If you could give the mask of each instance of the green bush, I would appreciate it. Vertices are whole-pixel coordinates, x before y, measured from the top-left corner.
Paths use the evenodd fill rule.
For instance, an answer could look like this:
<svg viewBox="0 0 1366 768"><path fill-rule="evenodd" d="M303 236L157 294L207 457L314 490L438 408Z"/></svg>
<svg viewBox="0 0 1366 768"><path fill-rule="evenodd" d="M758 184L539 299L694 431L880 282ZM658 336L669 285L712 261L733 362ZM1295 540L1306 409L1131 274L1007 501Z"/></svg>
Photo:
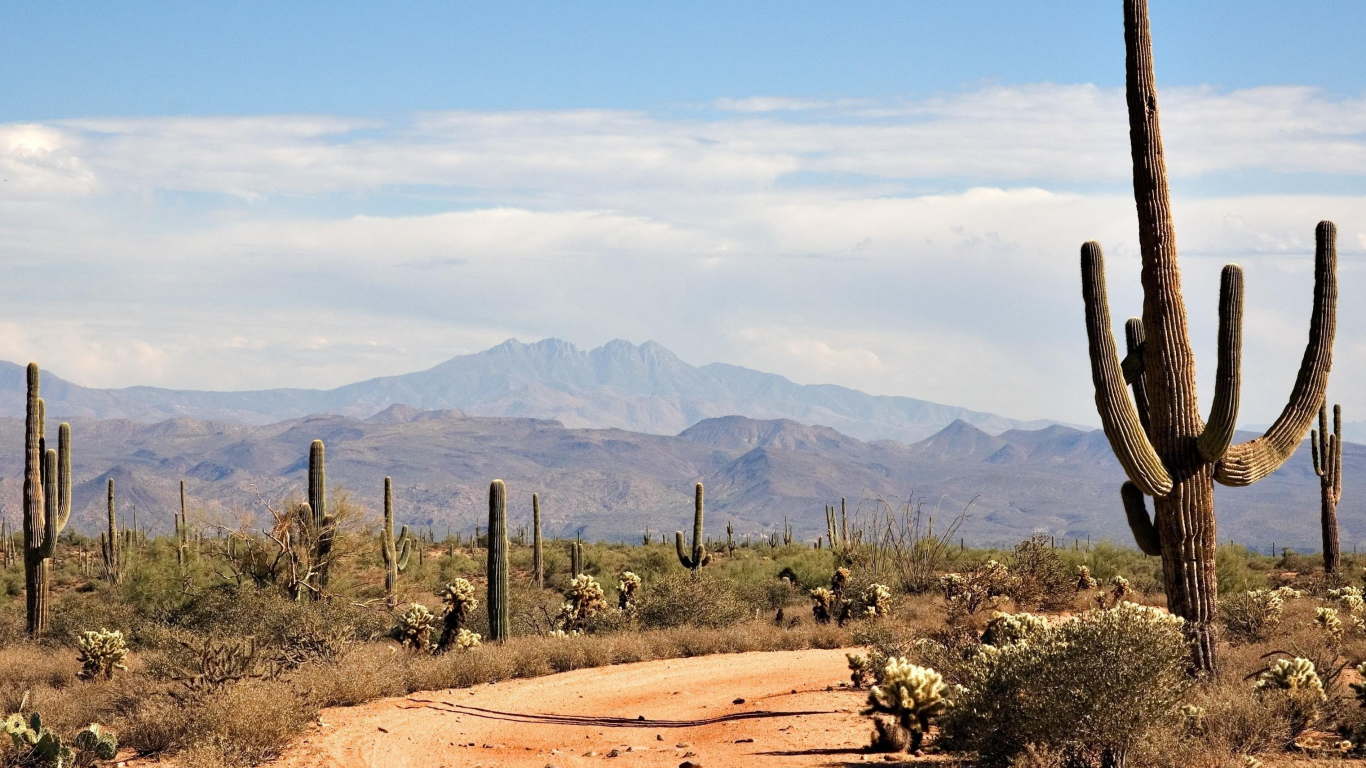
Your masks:
<svg viewBox="0 0 1366 768"><path fill-rule="evenodd" d="M1124 602L1111 610L1091 610L1075 618L1032 633L1027 641L996 647L984 646L953 675L966 688L954 696L957 703L945 721L945 742L955 748L977 752L984 766L1006 766L1030 745L1064 751L1078 765L1094 764L1104 758L1124 755L1152 730L1172 721L1189 683L1184 670L1188 652L1181 630L1182 621L1155 609Z"/></svg>

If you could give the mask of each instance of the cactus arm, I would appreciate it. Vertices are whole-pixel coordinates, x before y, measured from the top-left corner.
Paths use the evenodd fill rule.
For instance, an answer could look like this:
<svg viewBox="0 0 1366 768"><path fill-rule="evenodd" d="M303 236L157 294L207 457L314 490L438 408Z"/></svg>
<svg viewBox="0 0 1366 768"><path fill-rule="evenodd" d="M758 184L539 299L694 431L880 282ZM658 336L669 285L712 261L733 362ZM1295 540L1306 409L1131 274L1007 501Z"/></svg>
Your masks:
<svg viewBox="0 0 1366 768"><path fill-rule="evenodd" d="M1238 416L1241 384L1241 363L1244 285L1242 269L1237 264L1225 265L1221 275L1219 310L1219 330L1215 395L1209 419L1197 442L1201 456L1207 461L1216 461L1224 455L1232 441Z"/></svg>
<svg viewBox="0 0 1366 768"><path fill-rule="evenodd" d="M1130 480L1146 495L1164 496L1174 487L1171 478L1148 438L1133 401L1127 393L1112 331L1105 285L1103 257L1099 244L1092 241L1083 245L1081 251L1082 285L1093 382L1096 391L1095 400L1105 433L1115 454Z"/></svg>
<svg viewBox="0 0 1366 768"><path fill-rule="evenodd" d="M54 555L59 533L57 525L58 510L57 455L56 450L48 449L44 457L44 528L42 541L38 551L38 556L43 559L50 558Z"/></svg>
<svg viewBox="0 0 1366 768"><path fill-rule="evenodd" d="M1135 484L1126 481L1121 488L1121 496L1129 525L1139 548L1146 556L1161 556L1161 543L1159 533L1148 514L1144 495Z"/></svg>
<svg viewBox="0 0 1366 768"><path fill-rule="evenodd" d="M1333 480L1333 491L1335 503L1340 500L1342 488L1342 446L1341 427L1342 423L1341 406L1339 404L1334 406L1334 437L1332 445L1333 451L1333 457L1332 462L1334 479Z"/></svg>
<svg viewBox="0 0 1366 768"><path fill-rule="evenodd" d="M1313 307L1308 342L1290 398L1281 414L1262 437L1230 447L1216 466L1215 480L1229 486L1246 486L1258 481L1277 469L1290 457L1308 432L1326 393L1336 324L1337 281L1336 276L1336 229L1332 222L1322 220L1316 230L1315 283Z"/></svg>
<svg viewBox="0 0 1366 768"><path fill-rule="evenodd" d="M400 573L406 569L411 553L412 538L410 537L407 525L403 525L398 539L395 545L397 553L397 560L396 567Z"/></svg>
<svg viewBox="0 0 1366 768"><path fill-rule="evenodd" d="M1122 367L1126 383L1131 384L1135 406L1140 422L1146 434L1151 434L1151 429L1146 384L1144 377L1143 352L1144 338L1141 318L1130 318L1125 324L1126 338L1126 356L1122 363Z"/></svg>
<svg viewBox="0 0 1366 768"><path fill-rule="evenodd" d="M58 534L65 528L69 519L72 507L71 456L71 448L70 425L63 422L59 427L58 449L56 474L57 482L57 506L56 527Z"/></svg>
<svg viewBox="0 0 1366 768"><path fill-rule="evenodd" d="M1311 429L1310 439L1312 464L1315 474L1321 478L1325 476L1325 471L1324 467L1328 458L1325 445L1323 459L1321 462L1320 453L1320 433L1316 430Z"/></svg>
<svg viewBox="0 0 1366 768"><path fill-rule="evenodd" d="M684 549L683 531L676 531L675 538L676 552L679 560L683 567L690 570L694 568L694 562L686 553Z"/></svg>

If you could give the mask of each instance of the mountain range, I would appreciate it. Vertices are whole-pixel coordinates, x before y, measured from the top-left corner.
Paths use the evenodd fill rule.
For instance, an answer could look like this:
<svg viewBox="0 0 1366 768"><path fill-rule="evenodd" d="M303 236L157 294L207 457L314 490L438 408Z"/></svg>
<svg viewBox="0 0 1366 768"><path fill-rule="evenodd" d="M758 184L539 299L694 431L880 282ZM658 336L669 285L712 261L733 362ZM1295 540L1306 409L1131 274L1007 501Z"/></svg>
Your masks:
<svg viewBox="0 0 1366 768"><path fill-rule="evenodd" d="M860 439L922 440L958 418L994 434L1010 429L1044 427L1056 421L1023 421L907 397L877 396L834 385L799 385L781 376L726 364L690 365L656 342L635 345L619 339L587 352L555 338L524 345L514 339L480 353L457 356L428 370L367 380L328 390L296 389L226 392L176 390L139 386L117 389L87 388L44 371L42 390L49 414L61 418L128 419L151 422L180 417L261 425L322 413L367 418L397 403L423 410L459 409L470 415L554 419L569 427L621 429L670 436L707 418L740 415L761 419L789 419L806 424L827 426ZM0 415L23 416L26 383L23 366L0 361Z"/></svg>
<svg viewBox="0 0 1366 768"><path fill-rule="evenodd" d="M129 419L72 419L74 497L73 528L90 531L102 524L107 479L115 479L121 519L129 523L136 505L139 527L166 534L178 499L178 481L186 479L192 517L208 523L267 518L265 506L303 497L309 443L316 438L326 442L329 489L346 494L371 522L377 517L384 476L393 476L398 520L443 534L447 528L468 532L486 520L488 482L497 477L508 482L511 527L529 524L531 493L540 493L547 534L627 541L687 527L691 520L693 482L706 483L708 534L721 537L730 522L741 536L776 531L787 521L800 541L812 541L825 530L823 506L847 496L854 519L868 522L874 510L900 509L909 501L937 510L937 531L965 508L969 516L959 533L971 543L1008 545L1042 529L1066 544L1069 539L1131 541L1117 491L1124 478L1103 434L1056 425L1036 430L1012 429L995 436L960 419L912 445L888 440L863 441L827 427L735 416L705 419L672 436L608 429L573 428L545 419L471 416L457 410L426 410L396 404L372 416L316 415L263 425L177 418L150 424ZM1266 549L1272 543L1312 550L1318 547L1318 485L1305 448L1269 478L1249 488L1216 490L1221 541L1236 540ZM0 466L0 501L12 526L16 521L21 497L22 419L0 418ZM1366 540L1366 496L1353 491L1350 480L1366 471L1366 447L1348 442L1343 453L1347 486L1339 512L1345 548Z"/></svg>

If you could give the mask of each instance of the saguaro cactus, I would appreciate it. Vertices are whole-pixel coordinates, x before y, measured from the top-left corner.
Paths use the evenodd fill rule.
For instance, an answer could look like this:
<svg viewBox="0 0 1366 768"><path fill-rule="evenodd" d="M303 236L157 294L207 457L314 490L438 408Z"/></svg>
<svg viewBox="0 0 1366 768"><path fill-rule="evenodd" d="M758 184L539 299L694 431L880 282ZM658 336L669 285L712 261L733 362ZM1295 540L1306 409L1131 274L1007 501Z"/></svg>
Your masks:
<svg viewBox="0 0 1366 768"><path fill-rule="evenodd" d="M43 431L45 424L45 406L39 395L40 373L36 363L30 363L27 369L25 464L23 507L24 517L24 556L27 618L27 631L32 638L38 639L46 628L48 609L50 559L55 551L57 538L70 516L70 433L68 425L62 424L59 430L59 451L47 450Z"/></svg>
<svg viewBox="0 0 1366 768"><path fill-rule="evenodd" d="M1328 435L1327 406L1326 402L1320 407L1318 416L1319 430L1311 430L1311 445L1314 470L1320 479L1321 501L1321 521L1324 565L1326 574L1335 574L1339 572L1341 564L1338 525L1336 515L1336 507L1341 498L1342 484L1341 427L1342 423L1341 406L1336 404L1333 409L1333 433Z"/></svg>
<svg viewBox="0 0 1366 768"><path fill-rule="evenodd" d="M1146 0L1125 0L1126 82L1135 197L1138 211L1144 309L1142 318L1127 327L1133 350L1122 364L1115 348L1105 287L1100 244L1088 241L1081 249L1082 288L1096 402L1105 433L1129 479L1120 492L1136 541L1146 554L1161 555L1169 610L1184 618L1193 643L1193 667L1214 668L1213 624L1216 614L1214 482L1232 486L1247 486L1273 472L1291 455L1307 433L1326 390L1335 328L1336 282L1335 227L1322 221L1316 231L1315 284L1309 339L1290 398L1281 415L1261 438L1231 446L1239 404L1243 277L1238 265L1225 266L1221 281L1216 389L1209 423L1202 420L1196 395L1194 358L1188 335L1160 130ZM1148 518L1143 496L1154 496L1156 522ZM1124 387L1139 382L1135 403Z"/></svg>
<svg viewBox="0 0 1366 768"><path fill-rule="evenodd" d="M683 531L677 531L675 540L677 555L681 564L692 572L693 579L700 575L700 569L710 562L711 556L706 550L703 537L704 521L704 491L703 484L699 482L695 487L695 508L691 556L685 553L683 542Z"/></svg>
<svg viewBox="0 0 1366 768"><path fill-rule="evenodd" d="M386 602L391 610L395 610L398 604L397 585L399 573L406 569L411 552L411 540L407 525L403 525L396 541L394 534L392 483L390 476L384 479L384 528L381 535L382 555L385 568L385 580Z"/></svg>
<svg viewBox="0 0 1366 768"><path fill-rule="evenodd" d="M101 533L101 551L106 579L113 583L117 583L121 580L122 572L122 538L117 530L115 494L115 483L112 477L107 480L107 531Z"/></svg>
<svg viewBox="0 0 1366 768"><path fill-rule="evenodd" d="M581 542L577 539L571 543L570 548L571 578L575 578L581 575L583 566L582 561L582 553Z"/></svg>
<svg viewBox="0 0 1366 768"><path fill-rule="evenodd" d="M497 642L504 642L510 634L508 596L509 587L508 548L506 521L506 489L502 480L493 480L489 493L489 516L487 558L487 606L489 621L489 640Z"/></svg>
<svg viewBox="0 0 1366 768"><path fill-rule="evenodd" d="M187 513L185 482L182 478L179 485L180 497L180 510L178 516L174 515L178 565L183 569L186 563L189 540L189 533Z"/></svg>
<svg viewBox="0 0 1366 768"><path fill-rule="evenodd" d="M314 525L317 532L317 551L318 583L320 587L326 587L329 581L331 552L335 535L336 517L327 510L326 494L325 449L322 440L314 440L310 446L308 488L308 499L312 512Z"/></svg>
<svg viewBox="0 0 1366 768"><path fill-rule="evenodd" d="M544 588L544 569L541 513L538 494L534 493L532 501L533 509L533 577L538 588Z"/></svg>

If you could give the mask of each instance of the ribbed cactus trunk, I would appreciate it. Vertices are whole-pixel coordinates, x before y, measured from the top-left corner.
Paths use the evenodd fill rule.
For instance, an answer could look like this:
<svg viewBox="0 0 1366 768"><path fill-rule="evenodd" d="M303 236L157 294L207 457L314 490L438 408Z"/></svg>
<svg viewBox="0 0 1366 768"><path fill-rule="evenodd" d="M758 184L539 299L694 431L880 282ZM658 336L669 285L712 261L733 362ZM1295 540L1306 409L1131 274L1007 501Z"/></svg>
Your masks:
<svg viewBox="0 0 1366 768"><path fill-rule="evenodd" d="M503 642L510 636L508 595L509 589L508 546L506 522L506 490L503 481L494 479L489 492L489 515L487 555L487 607L489 619L489 639L496 642Z"/></svg>
<svg viewBox="0 0 1366 768"><path fill-rule="evenodd" d="M577 578L582 572L582 552L581 545L576 536L576 540L570 544L570 562L571 578Z"/></svg>
<svg viewBox="0 0 1366 768"><path fill-rule="evenodd" d="M1342 483L1341 427L1342 423L1341 405L1335 405L1333 411L1333 434L1328 433L1326 401L1319 409L1319 430L1311 430L1311 445L1314 470L1320 479L1322 548L1325 573L1336 574L1341 570L1340 544L1336 508L1341 499Z"/></svg>
<svg viewBox="0 0 1366 768"><path fill-rule="evenodd" d="M322 440L314 440L310 446L308 486L308 499L312 512L316 538L316 561L319 587L327 587L330 577L330 569L335 531L335 518L327 509L326 489L325 448Z"/></svg>
<svg viewBox="0 0 1366 768"><path fill-rule="evenodd" d="M538 494L533 494L533 577L538 588L544 588L544 568L541 513Z"/></svg>
<svg viewBox="0 0 1366 768"><path fill-rule="evenodd" d="M27 384L24 491L23 504L24 522L23 526L27 630L31 638L38 640L46 629L48 612L50 559L55 551L57 537L66 520L62 515L63 504L68 515L70 507L69 476L69 427L64 424L59 432L60 450L65 462L58 463L58 451L44 450L46 444L43 435L45 416L44 405L39 395L40 373L36 363L30 363L27 369Z"/></svg>
<svg viewBox="0 0 1366 768"><path fill-rule="evenodd" d="M701 569L710 562L710 555L706 551L704 540L704 491L703 484L699 482L695 487L695 506L691 556L684 552L683 532L677 530L675 540L677 557L682 565L691 571L693 579L699 578Z"/></svg>
<svg viewBox="0 0 1366 768"><path fill-rule="evenodd" d="M1126 327L1132 353L1121 363L1116 349L1107 300L1100 244L1088 241L1081 253L1083 296L1096 402L1104 430L1129 480L1120 492L1137 543L1146 554L1161 555L1168 609L1184 618L1192 643L1192 667L1206 671L1215 668L1214 625L1217 595L1215 564L1217 542L1212 483L1247 486L1274 471L1292 454L1307 432L1326 390L1335 326L1336 280L1335 230L1330 222L1321 222L1316 233L1315 290L1309 340L1289 402L1272 427L1259 439L1231 446L1237 416L1240 388L1243 281L1240 267L1227 265L1221 278L1216 388L1209 423L1202 420L1196 395L1194 358L1189 340L1160 130L1146 0L1125 0L1126 84L1144 296L1142 319ZM1155 523L1148 517L1143 496L1154 496ZM1131 399L1125 385L1135 385L1135 397Z"/></svg>
<svg viewBox="0 0 1366 768"><path fill-rule="evenodd" d="M392 485L391 478L386 477L384 481L384 528L382 534L382 555L385 568L385 580L386 602L391 611L396 609L398 604L397 584L399 573L405 569L411 553L411 542L408 527L404 525L397 540L394 536L394 519Z"/></svg>
<svg viewBox="0 0 1366 768"><path fill-rule="evenodd" d="M122 572L122 539L117 528L116 514L115 485L113 478L108 478L107 483L107 531L101 534L101 551L106 577L111 583L117 583L121 580Z"/></svg>

